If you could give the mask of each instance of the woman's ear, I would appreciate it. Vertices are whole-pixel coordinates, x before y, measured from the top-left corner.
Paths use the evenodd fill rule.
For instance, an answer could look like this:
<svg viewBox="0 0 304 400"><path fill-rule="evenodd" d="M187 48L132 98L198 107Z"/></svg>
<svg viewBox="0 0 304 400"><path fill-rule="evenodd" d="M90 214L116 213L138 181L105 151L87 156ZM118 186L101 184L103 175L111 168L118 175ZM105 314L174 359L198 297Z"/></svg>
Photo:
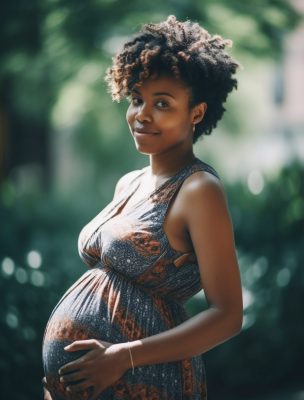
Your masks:
<svg viewBox="0 0 304 400"><path fill-rule="evenodd" d="M193 111L192 123L195 125L202 121L207 110L207 103L203 102L198 104L193 108L192 113Z"/></svg>

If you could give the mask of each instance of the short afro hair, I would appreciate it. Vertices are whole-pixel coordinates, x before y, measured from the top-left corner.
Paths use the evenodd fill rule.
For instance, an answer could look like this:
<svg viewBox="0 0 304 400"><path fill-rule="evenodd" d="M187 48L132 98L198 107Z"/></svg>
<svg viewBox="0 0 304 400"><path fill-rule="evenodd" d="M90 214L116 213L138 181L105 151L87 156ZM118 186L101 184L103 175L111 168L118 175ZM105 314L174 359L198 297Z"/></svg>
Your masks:
<svg viewBox="0 0 304 400"><path fill-rule="evenodd" d="M211 35L197 23L189 21L179 22L174 15L170 15L165 22L145 24L132 40L125 43L122 49L113 59L113 66L107 69L106 77L113 100L118 101L129 96L135 84L140 84L146 79L164 74L173 76L181 80L191 89L190 108L202 102L207 103L207 110L202 121L195 126L193 141L194 143L202 134L209 135L222 117L225 110L223 104L232 90L237 88L237 81L233 76L240 64L225 52L225 48L232 45L231 40L226 40L218 35Z"/></svg>

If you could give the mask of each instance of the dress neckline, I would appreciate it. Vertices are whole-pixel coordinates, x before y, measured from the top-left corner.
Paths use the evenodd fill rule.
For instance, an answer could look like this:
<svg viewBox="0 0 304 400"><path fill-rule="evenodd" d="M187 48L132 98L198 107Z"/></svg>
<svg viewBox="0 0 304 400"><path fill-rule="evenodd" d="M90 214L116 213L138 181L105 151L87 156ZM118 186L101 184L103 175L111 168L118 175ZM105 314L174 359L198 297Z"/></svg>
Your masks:
<svg viewBox="0 0 304 400"><path fill-rule="evenodd" d="M171 182L173 181L180 175L189 168L190 168L199 160L196 156L191 162L181 168L174 174L163 182L163 183L146 195L141 199L135 202L130 209L131 211L133 207L137 206L153 197L167 186ZM136 187L131 191L124 200L119 212L114 216L119 215L124 216L129 212L128 205L130 200L140 187L145 175L148 170L149 166L145 166L147 167L142 168L140 173L135 179L137 183Z"/></svg>
<svg viewBox="0 0 304 400"><path fill-rule="evenodd" d="M175 173L171 176L166 179L163 183L156 188L151 191L147 196L147 198L149 198L155 195L155 193L159 192L161 190L170 182L180 175L186 170L191 167L199 160L196 156L192 161L181 168ZM138 184L134 192L133 191L131 197L139 187L145 174L148 170L150 166L147 166L141 169L142 173L138 176L140 179Z"/></svg>

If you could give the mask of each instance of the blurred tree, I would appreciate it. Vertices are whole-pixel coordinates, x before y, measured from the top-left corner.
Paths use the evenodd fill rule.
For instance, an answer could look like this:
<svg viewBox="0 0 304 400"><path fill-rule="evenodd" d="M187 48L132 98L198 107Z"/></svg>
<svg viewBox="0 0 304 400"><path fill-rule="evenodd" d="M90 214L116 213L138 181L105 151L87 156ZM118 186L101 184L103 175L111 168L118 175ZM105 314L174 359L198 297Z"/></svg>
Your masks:
<svg viewBox="0 0 304 400"><path fill-rule="evenodd" d="M116 50L120 37L129 35L138 29L141 23L149 21L155 22L165 18L172 13L181 19L188 18L196 20L212 31L233 38L239 51L246 51L262 56L279 54L282 35L296 24L299 17L289 2L281 0L245 2L238 0L227 2L222 0L202 2L198 0L183 2L176 0L165 2L158 0L151 2L115 0L92 0L85 2L78 0L33 0L27 1L13 0L9 2L2 2L0 6L0 143L2 147L0 154L0 180L6 178L17 165L39 165L41 172L41 180L48 186L51 177L50 138L52 130L51 115L52 109L64 84L75 76L84 65L95 60L104 73L104 66L109 64L109 56ZM97 103L103 98L104 89L97 95ZM90 132L94 138L99 134L92 128ZM98 147L99 151L104 143Z"/></svg>

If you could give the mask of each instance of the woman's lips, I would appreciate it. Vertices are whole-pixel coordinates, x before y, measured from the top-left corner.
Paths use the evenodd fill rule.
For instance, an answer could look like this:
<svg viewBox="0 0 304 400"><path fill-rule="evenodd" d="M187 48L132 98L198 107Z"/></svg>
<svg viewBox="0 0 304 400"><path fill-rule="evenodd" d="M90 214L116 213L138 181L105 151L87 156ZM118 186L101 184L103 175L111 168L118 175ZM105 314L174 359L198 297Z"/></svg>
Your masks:
<svg viewBox="0 0 304 400"><path fill-rule="evenodd" d="M139 135L155 135L158 133L156 132L145 130L134 129L133 132L134 134Z"/></svg>

